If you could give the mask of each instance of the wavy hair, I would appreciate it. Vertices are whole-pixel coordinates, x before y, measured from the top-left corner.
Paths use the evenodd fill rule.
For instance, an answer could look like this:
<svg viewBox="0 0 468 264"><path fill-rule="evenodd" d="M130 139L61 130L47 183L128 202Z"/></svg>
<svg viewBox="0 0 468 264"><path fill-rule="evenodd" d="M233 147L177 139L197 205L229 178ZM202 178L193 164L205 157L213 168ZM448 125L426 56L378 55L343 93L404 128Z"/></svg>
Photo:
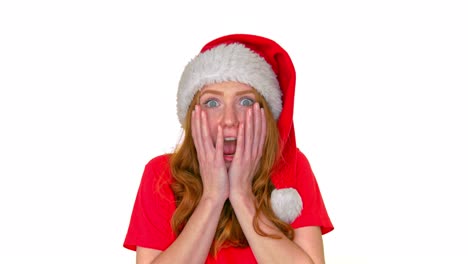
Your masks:
<svg viewBox="0 0 468 264"><path fill-rule="evenodd" d="M188 220L197 206L201 198L203 190L196 150L191 133L191 114L187 114L183 126L185 134L182 141L171 156L170 161L170 167L173 178L171 188L174 193L177 207L171 219L171 225L176 235L180 234ZM270 203L271 193L275 187L272 183L270 177L272 171L279 156L278 152L279 146L279 134L277 126L272 113L265 99L254 89L255 96L260 105L264 110L267 123L265 143L261 160L252 182L252 188L256 204L256 213L254 217L253 224L254 229L259 235L272 238L279 239L280 236L267 233L260 228L260 215L264 215L269 220L287 237L292 240L294 236L294 231L291 226L277 217L272 210ZM212 245L209 253L215 256L220 249L224 247L248 247L248 242L243 232L232 207L228 199L224 205L217 227ZM188 109L188 113L192 112L199 98L199 91L194 97Z"/></svg>

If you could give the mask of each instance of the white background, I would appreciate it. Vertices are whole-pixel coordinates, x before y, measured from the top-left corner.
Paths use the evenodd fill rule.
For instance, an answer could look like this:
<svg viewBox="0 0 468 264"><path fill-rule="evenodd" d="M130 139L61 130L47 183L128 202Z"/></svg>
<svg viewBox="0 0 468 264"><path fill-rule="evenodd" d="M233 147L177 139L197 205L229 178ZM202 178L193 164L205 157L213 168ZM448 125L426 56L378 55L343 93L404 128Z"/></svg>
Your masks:
<svg viewBox="0 0 468 264"><path fill-rule="evenodd" d="M0 263L134 263L134 253L122 247L143 167L152 157L172 150L181 134L175 111L175 99L178 80L184 66L206 42L225 34L242 33L259 34L275 40L290 53L297 70L295 123L299 148L308 156L319 183L330 216L336 229L323 237L328 263L468 263L465 252L467 240L466 187L468 152L468 96L468 10L465 1L313 1L185 1L11 1L0 2Z"/></svg>

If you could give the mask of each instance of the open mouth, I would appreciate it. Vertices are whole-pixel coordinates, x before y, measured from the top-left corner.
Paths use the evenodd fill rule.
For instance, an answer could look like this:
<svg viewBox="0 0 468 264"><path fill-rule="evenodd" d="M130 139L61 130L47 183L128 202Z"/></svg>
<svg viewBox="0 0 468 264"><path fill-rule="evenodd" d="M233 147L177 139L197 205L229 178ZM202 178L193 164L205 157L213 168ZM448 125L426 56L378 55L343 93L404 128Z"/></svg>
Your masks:
<svg viewBox="0 0 468 264"><path fill-rule="evenodd" d="M232 160L233 157L236 151L237 138L233 137L228 137L224 138L224 146L223 153L226 160Z"/></svg>

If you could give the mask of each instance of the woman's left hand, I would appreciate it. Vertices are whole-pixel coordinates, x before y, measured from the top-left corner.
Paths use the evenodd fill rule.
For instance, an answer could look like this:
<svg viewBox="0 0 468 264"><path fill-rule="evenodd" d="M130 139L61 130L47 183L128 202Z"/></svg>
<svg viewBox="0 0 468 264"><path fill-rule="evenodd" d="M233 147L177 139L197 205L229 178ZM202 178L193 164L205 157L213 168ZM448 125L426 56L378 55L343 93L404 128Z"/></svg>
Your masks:
<svg viewBox="0 0 468 264"><path fill-rule="evenodd" d="M229 196L236 195L252 195L252 182L262 155L266 134L266 122L264 110L260 108L259 104L255 103L253 107L246 112L245 122L239 125L236 150L233 160L228 172L229 176L230 188Z"/></svg>

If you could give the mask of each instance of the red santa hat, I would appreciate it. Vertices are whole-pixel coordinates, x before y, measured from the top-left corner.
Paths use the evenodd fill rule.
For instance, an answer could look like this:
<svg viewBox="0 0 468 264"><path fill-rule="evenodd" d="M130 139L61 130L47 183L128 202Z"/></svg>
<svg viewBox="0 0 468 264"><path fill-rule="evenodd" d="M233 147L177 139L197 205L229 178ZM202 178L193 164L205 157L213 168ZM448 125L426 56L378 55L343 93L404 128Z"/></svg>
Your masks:
<svg viewBox="0 0 468 264"><path fill-rule="evenodd" d="M291 223L299 214L302 209L302 201L296 190L290 187L295 185L296 175L296 158L297 152L293 122L293 113L296 76L294 66L287 52L273 40L260 36L244 34L232 34L215 39L204 46L199 54L189 62L184 71L180 80L177 96L177 112L179 120L182 124L184 120L189 106L196 92L202 89L205 85L227 81L234 81L248 84L259 92L266 100L277 122L280 136L280 159L271 177L276 189L271 196L272 207L279 218Z"/></svg>
<svg viewBox="0 0 468 264"><path fill-rule="evenodd" d="M271 66L265 59L258 54L241 43L235 42L233 43L224 43L210 48L203 49L201 53L189 62L184 71L180 80L177 98L177 111L180 123L182 124L185 118L186 113L195 93L204 87L205 85L229 81L233 81L243 83L255 88L267 101L275 119L277 119L282 110L281 91L276 75Z"/></svg>

